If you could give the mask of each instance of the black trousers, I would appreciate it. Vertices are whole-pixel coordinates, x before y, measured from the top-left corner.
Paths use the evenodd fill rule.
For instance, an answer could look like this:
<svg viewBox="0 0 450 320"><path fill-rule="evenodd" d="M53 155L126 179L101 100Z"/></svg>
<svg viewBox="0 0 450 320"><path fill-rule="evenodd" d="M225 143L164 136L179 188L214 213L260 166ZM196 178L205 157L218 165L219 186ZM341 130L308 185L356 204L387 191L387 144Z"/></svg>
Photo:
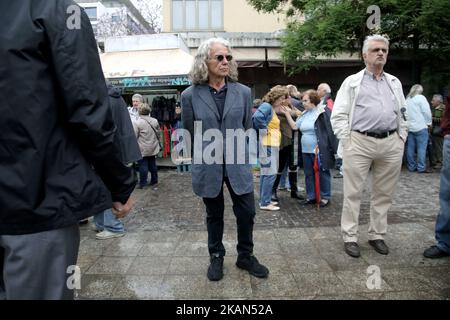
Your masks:
<svg viewBox="0 0 450 320"><path fill-rule="evenodd" d="M279 152L279 164L277 176L272 189L275 193L279 185L282 173L287 163L290 173L296 173L294 174L288 174L288 177L291 188L291 190L297 190L297 165L293 164L292 157L292 153L293 145L289 145L282 148Z"/></svg>
<svg viewBox="0 0 450 320"><path fill-rule="evenodd" d="M239 256L253 254L253 229L255 213L254 193L252 192L246 194L240 195L235 194L227 177L224 177L224 180L230 193L233 204L233 210L237 223L237 239L238 237L237 250ZM224 228L224 207L223 186L218 196L214 198L203 198L206 208L206 219L208 235L208 249L210 255L214 255L225 256L225 248L222 241Z"/></svg>

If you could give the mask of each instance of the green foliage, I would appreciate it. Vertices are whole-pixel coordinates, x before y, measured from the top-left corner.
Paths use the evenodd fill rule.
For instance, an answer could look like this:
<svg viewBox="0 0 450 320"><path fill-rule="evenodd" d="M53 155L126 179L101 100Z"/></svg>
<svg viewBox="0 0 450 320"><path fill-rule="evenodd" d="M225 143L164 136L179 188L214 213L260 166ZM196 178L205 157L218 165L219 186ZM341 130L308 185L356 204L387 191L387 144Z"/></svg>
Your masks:
<svg viewBox="0 0 450 320"><path fill-rule="evenodd" d="M287 29L281 39L282 45L282 56L284 61L296 71L307 69L314 65L318 64L323 57L331 58L342 52L349 52L353 54L360 54L362 43L367 35L375 33L385 34L389 37L391 44L391 51L396 49L409 57L414 61L419 61L423 64L436 64L444 68L449 65L450 49L450 0L381 0L377 1L369 0L247 0L256 10L264 12L285 12L288 19ZM368 7L374 4L380 7L381 13L381 28L376 30L370 30L366 24L370 15L366 12Z"/></svg>

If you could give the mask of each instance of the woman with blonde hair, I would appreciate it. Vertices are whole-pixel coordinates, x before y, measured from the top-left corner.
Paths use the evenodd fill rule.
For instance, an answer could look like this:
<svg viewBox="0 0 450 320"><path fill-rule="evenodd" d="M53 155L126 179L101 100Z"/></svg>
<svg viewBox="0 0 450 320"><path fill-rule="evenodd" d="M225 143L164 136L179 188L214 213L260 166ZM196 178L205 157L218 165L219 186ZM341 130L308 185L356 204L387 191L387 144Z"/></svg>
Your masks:
<svg viewBox="0 0 450 320"><path fill-rule="evenodd" d="M406 149L407 165L408 170L412 172L415 171L422 173L427 172L426 167L426 151L429 137L428 134L428 128L432 123L431 108L426 98L422 95L423 91L423 87L419 84L415 84L411 88L406 100L406 106L408 117L408 136ZM416 153L417 155L417 162L416 159Z"/></svg>
<svg viewBox="0 0 450 320"><path fill-rule="evenodd" d="M289 95L286 86L277 85L271 89L264 97L263 102L256 111L253 116L253 127L258 130L266 130L266 132L260 132L260 137L261 141L260 148L261 167L260 186L260 209L272 211L281 210L278 206L278 202L271 201L272 194L272 190L278 171L278 155L281 142L280 120L275 112L280 111L282 106L288 104Z"/></svg>

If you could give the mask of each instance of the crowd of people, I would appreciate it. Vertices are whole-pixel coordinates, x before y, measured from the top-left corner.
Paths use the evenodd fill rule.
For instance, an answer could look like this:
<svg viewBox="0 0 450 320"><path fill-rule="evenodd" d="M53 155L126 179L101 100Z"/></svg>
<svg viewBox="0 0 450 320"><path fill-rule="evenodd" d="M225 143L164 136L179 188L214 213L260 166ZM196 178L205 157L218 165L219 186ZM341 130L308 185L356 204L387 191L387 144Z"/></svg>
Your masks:
<svg viewBox="0 0 450 320"><path fill-rule="evenodd" d="M89 17L83 12L79 28L66 30L67 8L73 1L65 0L48 2L26 0L0 4L4 25L0 32L0 38L10 40L2 43L0 77L11 81L2 81L0 160L0 299L73 299L74 287L68 286L68 268L76 266L80 240L78 221L94 216L98 239L122 236L125 230L121 220L131 212L134 202L131 196L138 180L132 163L139 162L139 187L146 188L149 169L151 173L150 186L159 182L154 158L159 149L157 121L150 116L150 109L137 94L128 113L119 92L105 82ZM294 86L275 86L265 95L257 108L253 108L250 88L238 82L237 64L228 41L218 38L208 39L199 46L190 74L193 84L181 94L181 120L183 128L194 137L195 122L200 122L202 134L211 129L222 132L224 152L235 130L259 129L261 175L260 180L259 209L264 210L280 210L275 189L286 166L291 187L291 196L306 205L314 204L325 208L331 201L331 169L336 167L336 160L341 158L344 190L341 218L344 251L351 257L360 257L358 238L361 191L370 170L372 178L369 233L369 244L380 254L387 255L390 249L384 240L387 230L387 216L400 174L405 145L407 141L407 166L410 171L426 172L425 157L428 141L435 141L433 150L442 150L441 155L432 156L433 164L440 166L440 211L437 217L435 231L437 243L422 254L429 259L450 256L450 94L446 96L444 109L442 96L433 96L431 112L420 86L414 86L405 100L400 79L384 71L389 51L389 40L380 35L371 35L364 41L362 53L366 68L342 81L333 104L330 86L325 83L299 94ZM223 278L223 263L226 252L223 242L224 222L224 183L231 196L237 227L236 266L259 278L267 278L270 270L254 256L253 226L256 213L252 163L230 161L192 163L192 185L194 193L202 199L205 206L210 264L207 273L208 280L217 281ZM298 193L296 175L299 163L305 171L305 197ZM193 146L191 152L206 152L210 145L203 140L201 146ZM17 34L16 25L20 25L20 37L10 37ZM239 148L234 144L231 148L236 156Z"/></svg>

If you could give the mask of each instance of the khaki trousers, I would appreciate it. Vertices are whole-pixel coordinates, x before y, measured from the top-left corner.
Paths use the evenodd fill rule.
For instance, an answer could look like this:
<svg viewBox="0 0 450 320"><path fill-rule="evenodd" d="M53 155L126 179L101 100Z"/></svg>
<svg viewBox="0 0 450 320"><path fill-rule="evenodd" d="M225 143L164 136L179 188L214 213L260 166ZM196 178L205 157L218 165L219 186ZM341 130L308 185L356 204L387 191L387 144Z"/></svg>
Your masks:
<svg viewBox="0 0 450 320"><path fill-rule="evenodd" d="M360 207L363 186L368 176L370 167L372 175L372 183L370 205L370 211L369 240L383 239L387 231L387 213L391 206L393 194L400 174L404 147L404 142L396 132L391 135L382 139L367 136L358 132L352 131L350 137L343 145L343 189L344 193L343 206L341 220L341 230L343 234L344 242L357 242Z"/></svg>

